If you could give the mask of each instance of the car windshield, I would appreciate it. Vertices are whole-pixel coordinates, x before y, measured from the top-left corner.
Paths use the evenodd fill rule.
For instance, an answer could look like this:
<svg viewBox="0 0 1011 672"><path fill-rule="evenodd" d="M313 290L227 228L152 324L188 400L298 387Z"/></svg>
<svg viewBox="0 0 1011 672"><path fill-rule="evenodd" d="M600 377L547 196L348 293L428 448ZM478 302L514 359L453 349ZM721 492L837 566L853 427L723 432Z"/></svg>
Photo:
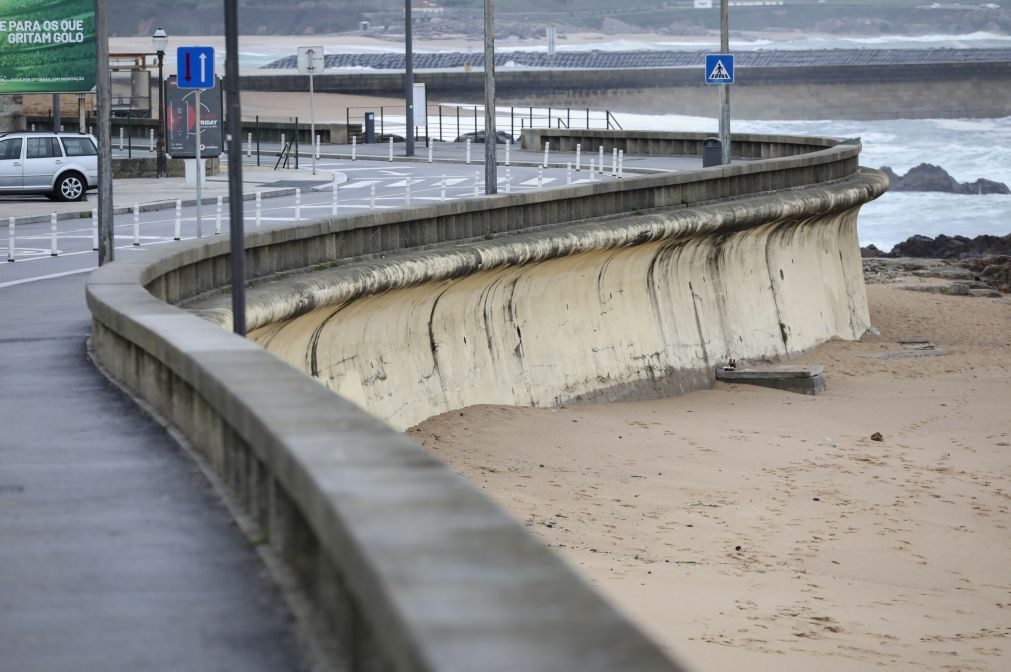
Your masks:
<svg viewBox="0 0 1011 672"><path fill-rule="evenodd" d="M91 139L87 137L61 137L62 142L67 156L89 156L96 155L97 151Z"/></svg>

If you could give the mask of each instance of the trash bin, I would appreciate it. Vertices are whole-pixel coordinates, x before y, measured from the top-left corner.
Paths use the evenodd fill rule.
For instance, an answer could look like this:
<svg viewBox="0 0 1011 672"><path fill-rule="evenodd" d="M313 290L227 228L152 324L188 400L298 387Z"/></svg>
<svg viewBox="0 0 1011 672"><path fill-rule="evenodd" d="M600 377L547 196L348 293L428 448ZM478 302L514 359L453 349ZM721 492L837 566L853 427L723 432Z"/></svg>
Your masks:
<svg viewBox="0 0 1011 672"><path fill-rule="evenodd" d="M717 166L722 164L722 145L720 139L716 137L708 137L703 140L703 167Z"/></svg>
<svg viewBox="0 0 1011 672"><path fill-rule="evenodd" d="M366 112L364 120L365 125L364 129L365 139L365 143L369 144L373 144L376 142L375 133L375 112Z"/></svg>

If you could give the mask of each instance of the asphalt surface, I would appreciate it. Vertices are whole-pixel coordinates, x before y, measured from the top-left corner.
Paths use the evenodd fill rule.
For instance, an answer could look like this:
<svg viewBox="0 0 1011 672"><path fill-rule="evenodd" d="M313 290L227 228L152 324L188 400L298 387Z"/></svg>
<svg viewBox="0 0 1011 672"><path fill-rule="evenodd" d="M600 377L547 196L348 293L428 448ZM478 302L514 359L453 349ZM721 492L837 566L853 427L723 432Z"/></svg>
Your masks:
<svg viewBox="0 0 1011 672"><path fill-rule="evenodd" d="M17 225L13 263L0 262L0 672L126 671L249 672L305 669L291 615L255 551L194 464L166 432L92 365L85 350L91 322L84 298L85 274L96 266L90 219L59 220L54 257L48 222ZM302 192L297 215L303 219L331 215L336 190L338 214L405 207L409 180L412 204L473 197L483 191L483 169L478 165L320 159L318 169L329 175L322 190ZM133 213L114 217L116 255L143 254L153 246L175 243L175 203L169 209L141 212L138 245L133 245ZM515 166L500 169L500 191L525 191L591 180L587 172ZM293 195L261 200L260 226L284 226L296 221L296 199ZM180 216L180 238L196 235L195 207L185 207ZM214 236L216 207L203 206L203 233ZM304 181L304 175L278 172L276 188ZM245 201L245 226L254 229L258 218L254 201ZM44 200L19 199L38 206L26 214L45 214L51 204ZM696 160L671 159L672 165L696 167ZM1 254L6 257L7 235L0 235ZM129 192L117 183L114 200ZM93 195L82 211L97 206Z"/></svg>
<svg viewBox="0 0 1011 672"><path fill-rule="evenodd" d="M0 669L13 672L112 671L270 671L304 669L292 630L292 618L254 550L197 469L162 428L96 370L85 352L91 321L83 297L84 276L80 275L0 289Z"/></svg>

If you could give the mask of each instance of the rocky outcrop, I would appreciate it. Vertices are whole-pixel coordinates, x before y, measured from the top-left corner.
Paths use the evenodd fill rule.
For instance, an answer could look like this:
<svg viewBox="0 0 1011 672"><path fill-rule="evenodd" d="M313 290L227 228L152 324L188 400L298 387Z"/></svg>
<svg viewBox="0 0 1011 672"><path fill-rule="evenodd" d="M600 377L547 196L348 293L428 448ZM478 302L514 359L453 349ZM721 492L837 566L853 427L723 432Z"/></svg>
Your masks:
<svg viewBox="0 0 1011 672"><path fill-rule="evenodd" d="M956 180L942 168L931 164L923 163L911 169L903 176L897 175L891 168L886 166L879 169L890 177L890 191L915 191L919 192L928 191L961 194L1010 194L1011 190L1003 183L981 178L973 182L967 182L961 183Z"/></svg>
<svg viewBox="0 0 1011 672"><path fill-rule="evenodd" d="M971 239L964 236L947 236L942 234L934 238L919 235L913 236L905 241L894 246L888 256L893 257L914 257L948 259L962 259L998 255L1011 255L1011 234L1004 236L981 235Z"/></svg>
<svg viewBox="0 0 1011 672"><path fill-rule="evenodd" d="M954 296L969 296L981 298L1000 298L1002 293L1011 292L1011 256L994 256L970 260L958 261L923 258L867 258L863 259L864 279L867 284L887 284L910 291L929 292Z"/></svg>
<svg viewBox="0 0 1011 672"><path fill-rule="evenodd" d="M1011 293L1011 256L1005 255L992 255L978 258L959 261L958 265L974 273L979 280L1004 293Z"/></svg>

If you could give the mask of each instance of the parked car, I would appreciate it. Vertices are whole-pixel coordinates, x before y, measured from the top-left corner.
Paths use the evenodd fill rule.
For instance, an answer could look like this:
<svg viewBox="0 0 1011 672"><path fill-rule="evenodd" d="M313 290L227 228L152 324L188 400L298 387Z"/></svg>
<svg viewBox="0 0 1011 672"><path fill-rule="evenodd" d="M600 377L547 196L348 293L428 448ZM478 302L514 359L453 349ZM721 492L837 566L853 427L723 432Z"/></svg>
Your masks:
<svg viewBox="0 0 1011 672"><path fill-rule="evenodd" d="M86 134L34 132L0 133L0 194L43 194L54 200L70 201L85 200L87 190L98 189L97 142L93 136Z"/></svg>

